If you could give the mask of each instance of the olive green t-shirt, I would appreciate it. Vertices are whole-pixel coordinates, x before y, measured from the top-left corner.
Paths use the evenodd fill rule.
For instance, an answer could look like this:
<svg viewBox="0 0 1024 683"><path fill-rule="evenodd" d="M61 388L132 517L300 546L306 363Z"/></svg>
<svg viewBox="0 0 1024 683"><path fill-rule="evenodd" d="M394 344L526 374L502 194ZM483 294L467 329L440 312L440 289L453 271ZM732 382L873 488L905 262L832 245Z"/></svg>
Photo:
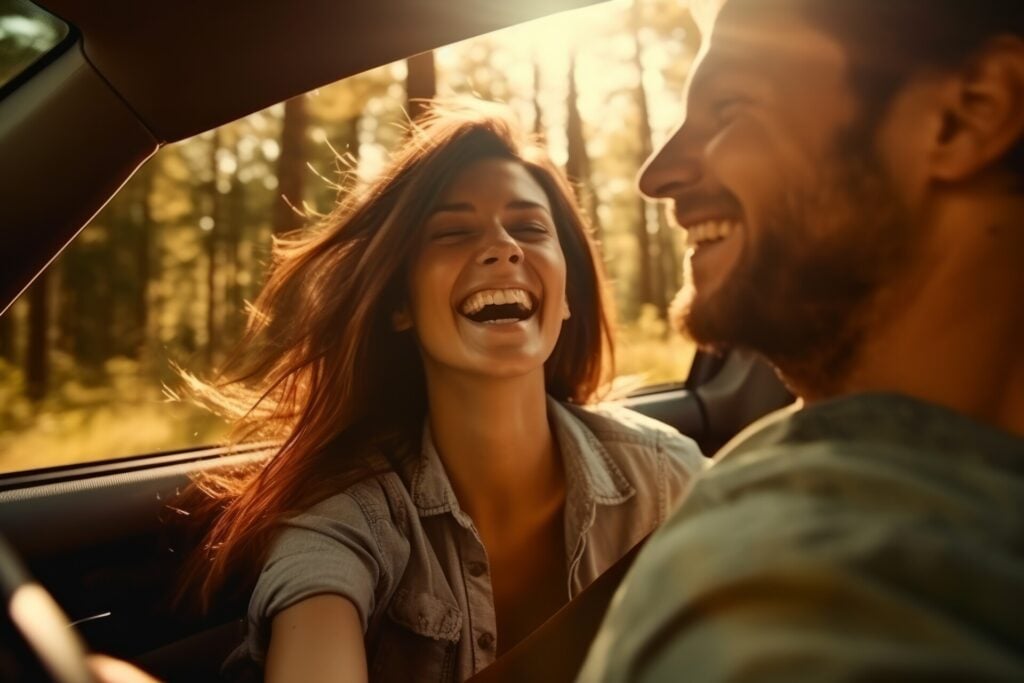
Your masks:
<svg viewBox="0 0 1024 683"><path fill-rule="evenodd" d="M696 482L682 504L646 546L616 596L581 673L580 681L945 681L1024 680L1024 441L945 409L902 396L877 394L848 397L774 415L739 436Z"/></svg>

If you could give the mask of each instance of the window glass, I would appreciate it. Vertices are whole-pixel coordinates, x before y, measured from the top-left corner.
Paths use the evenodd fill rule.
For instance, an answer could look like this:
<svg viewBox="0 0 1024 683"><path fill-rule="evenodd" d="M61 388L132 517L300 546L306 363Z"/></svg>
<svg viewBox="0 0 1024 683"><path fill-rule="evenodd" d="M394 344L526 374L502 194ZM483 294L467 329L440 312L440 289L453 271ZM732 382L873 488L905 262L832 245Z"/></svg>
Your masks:
<svg viewBox="0 0 1024 683"><path fill-rule="evenodd" d="M217 419L176 397L176 365L206 376L224 360L244 325L245 303L258 293L273 234L295 228L335 205L340 184L372 176L400 140L410 98L464 93L509 103L527 126L546 139L552 155L585 190L583 203L594 224L612 286L617 324L617 385L622 390L685 379L694 349L666 324L664 311L681 282L682 235L658 207L642 202L635 188L636 171L653 146L662 141L681 112L679 94L697 43L696 28L679 0L640 0L638 5L614 2L521 25L352 77L163 149L144 166L0 321L0 472L210 445L224 435L225 426ZM344 182L339 170L356 169ZM636 21L637 32L622 29Z"/></svg>
<svg viewBox="0 0 1024 683"><path fill-rule="evenodd" d="M67 25L27 0L0 0L0 89L34 63L37 59L58 45L68 33Z"/></svg>

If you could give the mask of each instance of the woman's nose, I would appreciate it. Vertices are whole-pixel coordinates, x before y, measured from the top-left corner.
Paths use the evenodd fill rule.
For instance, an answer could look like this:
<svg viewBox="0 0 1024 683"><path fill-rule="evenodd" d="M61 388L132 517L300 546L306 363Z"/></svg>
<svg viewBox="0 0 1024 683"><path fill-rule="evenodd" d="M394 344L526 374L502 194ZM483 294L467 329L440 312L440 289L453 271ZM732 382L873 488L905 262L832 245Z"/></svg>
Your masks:
<svg viewBox="0 0 1024 683"><path fill-rule="evenodd" d="M503 262L514 264L520 263L523 258L523 252L518 242L502 227L495 230L487 237L487 243L481 251L478 261L483 265L491 265Z"/></svg>

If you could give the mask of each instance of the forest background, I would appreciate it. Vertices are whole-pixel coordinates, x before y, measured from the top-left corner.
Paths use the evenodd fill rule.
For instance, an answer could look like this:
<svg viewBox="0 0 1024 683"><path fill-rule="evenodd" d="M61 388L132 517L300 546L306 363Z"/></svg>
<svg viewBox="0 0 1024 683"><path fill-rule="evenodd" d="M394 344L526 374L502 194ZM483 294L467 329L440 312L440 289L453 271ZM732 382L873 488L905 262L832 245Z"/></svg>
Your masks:
<svg viewBox="0 0 1024 683"><path fill-rule="evenodd" d="M209 375L229 353L244 324L245 303L258 293L273 236L308 225L379 170L425 99L435 96L470 95L509 104L527 127L542 137L575 183L600 245L613 291L617 320L617 384L626 387L684 380L694 349L667 326L664 313L682 278L682 235L660 207L643 201L634 187L637 169L682 113L680 94L698 43L697 30L683 0L621 0L529 23L449 46L348 78L161 150L139 171L0 320L0 473L213 444L224 436L225 424L197 407L175 399L175 364ZM11 23L0 12L0 61L33 41L48 39Z"/></svg>

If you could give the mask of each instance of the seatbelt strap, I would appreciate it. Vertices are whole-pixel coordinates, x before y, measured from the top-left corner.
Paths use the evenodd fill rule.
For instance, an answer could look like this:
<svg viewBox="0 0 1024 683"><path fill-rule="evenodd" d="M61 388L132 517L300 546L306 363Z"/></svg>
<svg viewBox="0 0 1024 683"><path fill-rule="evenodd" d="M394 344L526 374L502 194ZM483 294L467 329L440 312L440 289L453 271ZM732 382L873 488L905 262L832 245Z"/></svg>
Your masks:
<svg viewBox="0 0 1024 683"><path fill-rule="evenodd" d="M648 537L645 537L574 598L555 613L538 628L489 666L468 679L468 683L557 682L572 681L576 678L616 590Z"/></svg>

